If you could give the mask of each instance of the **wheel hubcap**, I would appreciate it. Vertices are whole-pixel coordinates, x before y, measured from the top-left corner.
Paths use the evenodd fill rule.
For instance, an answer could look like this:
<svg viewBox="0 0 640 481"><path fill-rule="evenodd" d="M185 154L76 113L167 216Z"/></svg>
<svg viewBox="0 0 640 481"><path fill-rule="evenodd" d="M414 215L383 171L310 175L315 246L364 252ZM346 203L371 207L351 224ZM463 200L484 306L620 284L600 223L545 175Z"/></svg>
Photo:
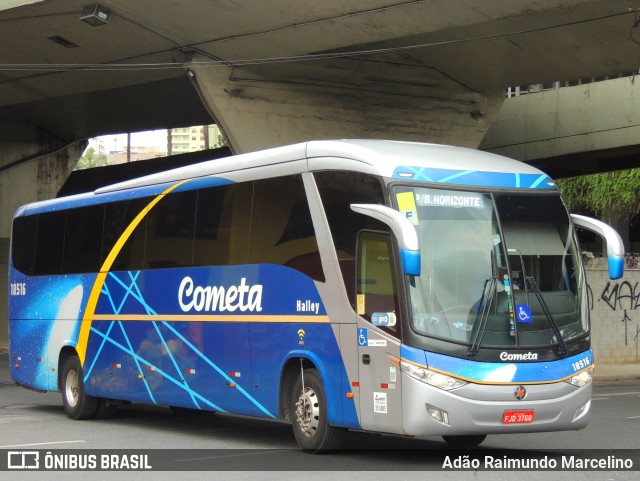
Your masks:
<svg viewBox="0 0 640 481"><path fill-rule="evenodd" d="M310 437L314 435L317 431L319 424L320 413L318 396L312 388L306 387L304 391L300 396L296 405L296 417L301 430L305 436Z"/></svg>
<svg viewBox="0 0 640 481"><path fill-rule="evenodd" d="M69 405L73 407L77 404L78 400L79 390L79 384L78 375L77 371L73 370L68 373L65 384L65 388L66 398Z"/></svg>

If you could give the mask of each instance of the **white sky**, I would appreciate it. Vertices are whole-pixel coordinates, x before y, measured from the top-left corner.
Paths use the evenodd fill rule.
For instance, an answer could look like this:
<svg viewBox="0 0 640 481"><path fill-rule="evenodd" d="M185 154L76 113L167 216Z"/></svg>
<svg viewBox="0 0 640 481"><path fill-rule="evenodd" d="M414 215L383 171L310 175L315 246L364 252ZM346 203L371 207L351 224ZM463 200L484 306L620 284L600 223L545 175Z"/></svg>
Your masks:
<svg viewBox="0 0 640 481"><path fill-rule="evenodd" d="M160 148L160 151L166 152L167 146L167 129L141 132L131 133L131 147L157 146ZM112 152L113 150L122 151L126 147L127 141L127 134L108 135L99 137L97 138L102 141L106 152Z"/></svg>

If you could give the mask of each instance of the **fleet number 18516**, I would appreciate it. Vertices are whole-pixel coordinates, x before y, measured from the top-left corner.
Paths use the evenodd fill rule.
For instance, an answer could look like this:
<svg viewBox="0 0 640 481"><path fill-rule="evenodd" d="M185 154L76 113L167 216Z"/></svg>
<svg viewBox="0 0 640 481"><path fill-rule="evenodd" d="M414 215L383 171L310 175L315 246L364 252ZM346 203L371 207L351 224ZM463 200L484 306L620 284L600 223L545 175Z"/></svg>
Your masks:
<svg viewBox="0 0 640 481"><path fill-rule="evenodd" d="M26 295L26 283L24 282L14 282L10 283L10 295L13 296L22 296Z"/></svg>
<svg viewBox="0 0 640 481"><path fill-rule="evenodd" d="M574 371L578 371L587 368L591 363L590 359L588 357L581 359L580 360L573 363L572 364Z"/></svg>

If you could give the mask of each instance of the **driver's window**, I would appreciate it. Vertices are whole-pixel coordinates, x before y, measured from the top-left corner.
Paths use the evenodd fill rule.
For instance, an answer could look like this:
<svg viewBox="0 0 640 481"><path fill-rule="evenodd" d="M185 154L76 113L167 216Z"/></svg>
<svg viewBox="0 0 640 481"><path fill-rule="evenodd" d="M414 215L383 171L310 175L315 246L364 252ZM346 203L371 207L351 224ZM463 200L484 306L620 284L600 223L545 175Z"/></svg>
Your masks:
<svg viewBox="0 0 640 481"><path fill-rule="evenodd" d="M358 236L356 309L358 314L373 324L398 337L400 330L396 276L396 271L391 246L391 238L389 234L367 231L361 231Z"/></svg>

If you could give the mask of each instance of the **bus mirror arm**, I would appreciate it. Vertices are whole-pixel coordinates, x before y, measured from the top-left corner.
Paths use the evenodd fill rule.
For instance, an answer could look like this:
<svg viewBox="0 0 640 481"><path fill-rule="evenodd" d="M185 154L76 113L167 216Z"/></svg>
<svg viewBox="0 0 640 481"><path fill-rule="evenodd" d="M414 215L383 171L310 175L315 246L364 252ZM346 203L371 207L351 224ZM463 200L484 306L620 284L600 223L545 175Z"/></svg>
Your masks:
<svg viewBox="0 0 640 481"><path fill-rule="evenodd" d="M400 250L402 269L404 274L412 276L419 276L421 267L420 248L418 234L413 224L403 215L399 212L389 207L375 204L351 204L351 209L355 212L374 218L389 226L397 239Z"/></svg>
<svg viewBox="0 0 640 481"><path fill-rule="evenodd" d="M601 237L606 241L609 273L609 277L613 280L623 277L624 259L624 246L622 240L617 232L612 227L605 223L589 217L575 214L570 214L575 226L588 230L595 233Z"/></svg>

